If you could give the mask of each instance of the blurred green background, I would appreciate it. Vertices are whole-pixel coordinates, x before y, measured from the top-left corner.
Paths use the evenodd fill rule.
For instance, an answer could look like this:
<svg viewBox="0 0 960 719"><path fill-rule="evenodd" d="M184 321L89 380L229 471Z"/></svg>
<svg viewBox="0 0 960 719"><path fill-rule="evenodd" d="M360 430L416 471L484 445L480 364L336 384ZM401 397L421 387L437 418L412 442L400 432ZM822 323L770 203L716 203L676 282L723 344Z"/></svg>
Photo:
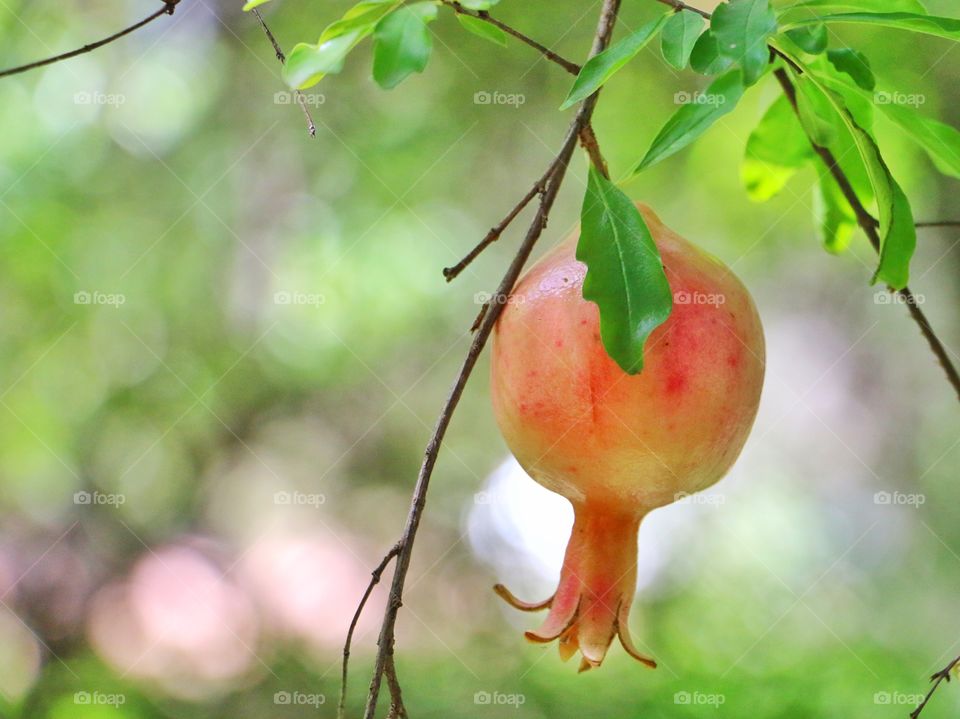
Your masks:
<svg viewBox="0 0 960 719"><path fill-rule="evenodd" d="M426 72L385 93L370 80L368 45L306 95L319 130L312 140L279 77L280 66L254 18L234 2L183 0L174 15L95 53L0 83L0 716L61 719L306 717L334 715L343 633L371 569L399 535L423 448L464 352L480 294L493 288L519 240L523 219L452 285L440 269L457 261L542 173L564 135L570 114L556 112L571 79L518 42L503 50L465 33L446 8L433 26L436 52ZM733 473L701 501L657 511L641 530L641 585L632 615L634 635L662 664L651 673L614 648L602 669L582 675L521 635L535 621L502 605L489 589L498 580L531 600L551 593L569 526L568 508L543 496L509 461L488 407L485 360L468 389L441 455L400 618L397 666L415 717L907 716L930 674L960 652L959 428L956 400L903 306L887 305L868 283L875 260L863 237L841 258L822 252L812 218L814 174L803 172L770 204L752 205L739 185L738 166L749 131L779 90L769 77L698 144L627 185L628 193L653 205L666 223L731 264L754 294L768 333L768 375L757 427ZM667 69L653 44L604 91L594 124L615 176L628 171L674 108L674 94L703 89L703 77ZM157 3L1 0L0 65L12 66L84 44L145 16ZM849 26L833 36L868 51L882 88L923 95L923 112L959 126L956 43ZM955 358L960 347L960 231L922 231L911 284ZM503 0L496 14L575 60L588 48L600 2ZM880 121L879 135L920 219L958 218L957 188ZM282 46L313 40L349 3L279 0L262 8ZM353 658L350 711L361 711L383 599L378 593L360 626ZM538 254L569 232L578 218L586 163L577 155ZM626 0L622 27L631 29L663 10L651 0ZM924 716L955 716L960 693L945 685ZM517 95L513 104L484 103L478 93ZM930 11L956 12L951 0L929 0Z"/></svg>

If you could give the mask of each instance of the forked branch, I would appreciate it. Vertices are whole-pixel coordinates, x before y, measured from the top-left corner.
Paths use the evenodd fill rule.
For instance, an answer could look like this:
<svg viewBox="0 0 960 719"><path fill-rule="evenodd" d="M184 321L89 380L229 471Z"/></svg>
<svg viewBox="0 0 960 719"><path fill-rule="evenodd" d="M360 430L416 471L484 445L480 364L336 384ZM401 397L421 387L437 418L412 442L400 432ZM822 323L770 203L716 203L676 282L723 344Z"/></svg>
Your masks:
<svg viewBox="0 0 960 719"><path fill-rule="evenodd" d="M942 682L951 680L951 673L960 663L960 655L953 660L944 668L931 676L932 685L922 701L914 711L910 715L911 719L918 719L920 715Z"/></svg>

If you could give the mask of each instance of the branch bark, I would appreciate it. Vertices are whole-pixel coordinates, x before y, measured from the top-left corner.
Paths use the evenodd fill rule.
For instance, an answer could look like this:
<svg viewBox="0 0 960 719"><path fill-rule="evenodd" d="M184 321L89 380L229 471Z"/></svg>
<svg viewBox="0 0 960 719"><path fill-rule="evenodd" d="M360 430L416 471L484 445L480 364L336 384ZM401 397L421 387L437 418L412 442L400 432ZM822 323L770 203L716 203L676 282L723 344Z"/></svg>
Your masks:
<svg viewBox="0 0 960 719"><path fill-rule="evenodd" d="M265 22L259 10L255 8L252 11L265 33L273 48L278 61L283 65L286 63L286 58L279 43L267 24ZM295 90L295 97L305 116L310 137L316 137L316 126L311 114L308 109L303 94L300 90Z"/></svg>
<svg viewBox="0 0 960 719"><path fill-rule="evenodd" d="M928 703L935 692L943 681L949 682L951 678L950 674L960 663L960 656L958 656L943 669L931 676L932 685L922 701L914 711L910 715L911 719L917 719Z"/></svg>
<svg viewBox="0 0 960 719"><path fill-rule="evenodd" d="M410 509L399 545L400 549L378 641L378 651L371 680L364 717L370 719L375 715L383 676L393 648L395 628L415 538L425 506L427 493L442 442L456 408L478 359L533 248L546 226L549 215L563 181L570 160L582 131L590 122L599 94L595 93L584 101L571 124L548 178L537 212L522 243L486 309L462 366L439 417L432 437L427 446L413 495ZM590 55L595 56L609 45L620 6L620 0L604 0Z"/></svg>
<svg viewBox="0 0 960 719"><path fill-rule="evenodd" d="M176 7L180 0L163 0L163 7L140 21L126 28L103 39L68 52L16 67L0 71L0 78L18 74L66 60L90 52L115 41L147 25L163 15L173 15Z"/></svg>

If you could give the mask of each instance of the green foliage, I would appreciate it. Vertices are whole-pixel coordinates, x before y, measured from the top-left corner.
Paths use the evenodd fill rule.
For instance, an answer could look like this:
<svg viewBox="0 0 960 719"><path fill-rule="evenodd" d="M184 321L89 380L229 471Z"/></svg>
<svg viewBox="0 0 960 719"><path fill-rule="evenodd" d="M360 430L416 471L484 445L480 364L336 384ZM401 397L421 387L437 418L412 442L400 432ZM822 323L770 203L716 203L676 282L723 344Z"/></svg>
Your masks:
<svg viewBox="0 0 960 719"><path fill-rule="evenodd" d="M762 202L770 199L780 192L797 170L813 160L815 156L809 141L787 97L782 95L772 104L748 139L741 169L741 179L750 198L755 201Z"/></svg>
<svg viewBox="0 0 960 719"><path fill-rule="evenodd" d="M663 28L661 36L661 52L667 63L679 70L684 69L689 63L692 51L703 29L704 21L702 17L691 11L684 10L671 16Z"/></svg>
<svg viewBox="0 0 960 719"><path fill-rule="evenodd" d="M479 11L486 11L496 5L501 0L460 0L460 5L468 9Z"/></svg>
<svg viewBox="0 0 960 719"><path fill-rule="evenodd" d="M805 19L800 18L789 23L789 27L800 27L821 22L828 23L843 23L872 24L897 29L927 34L953 40L960 40L960 20L952 18L931 16L915 13L893 13L889 12L879 13L860 12L828 15Z"/></svg>
<svg viewBox="0 0 960 719"><path fill-rule="evenodd" d="M795 12L808 17L813 13L817 15L850 12L909 12L921 14L926 14L926 9L920 0L804 0L785 7L781 12L785 14Z"/></svg>
<svg viewBox="0 0 960 719"><path fill-rule="evenodd" d="M868 58L863 53L849 48L841 48L828 50L827 57L835 69L850 76L859 87L870 91L874 90L876 83Z"/></svg>
<svg viewBox="0 0 960 719"><path fill-rule="evenodd" d="M591 166L581 214L581 232L575 256L588 267L583 286L583 297L599 306L601 337L606 351L626 373L635 374L643 369L643 348L651 332L666 320L672 308L672 295L657 248L640 212L629 197Z"/></svg>
<svg viewBox="0 0 960 719"><path fill-rule="evenodd" d="M725 55L721 55L715 34L708 28L698 39L693 48L690 59L691 68L702 75L716 75L730 68L733 64L733 60Z"/></svg>
<svg viewBox="0 0 960 719"><path fill-rule="evenodd" d="M826 26L822 23L811 24L811 25L787 31L786 34L794 43L807 53L814 54L819 54L823 52L827 49L828 41Z"/></svg>
<svg viewBox="0 0 960 719"><path fill-rule="evenodd" d="M626 37L592 58L583 66L560 110L566 109L590 96L601 87L619 70L638 54L666 23L670 15L666 14L644 25Z"/></svg>
<svg viewBox="0 0 960 719"><path fill-rule="evenodd" d="M508 40L507 35L499 28L478 18L459 12L456 16L461 25L470 32L478 36L501 46L506 47Z"/></svg>
<svg viewBox="0 0 960 719"><path fill-rule="evenodd" d="M703 101L695 100L681 106L668 121L657 135L648 151L635 170L638 173L676 153L696 140L720 118L733 111L743 94L744 90L742 74L737 68L719 77L710 85L702 96Z"/></svg>
<svg viewBox="0 0 960 719"><path fill-rule="evenodd" d="M242 9L246 12L265 4L272 0L250 0L245 3Z"/></svg>
<svg viewBox="0 0 960 719"><path fill-rule="evenodd" d="M387 16L377 24L375 31L373 74L375 81L383 88L390 89L395 87L412 73L421 73L425 68L432 52L432 40L427 24L437 18L437 5L431 1L405 5Z"/></svg>
<svg viewBox="0 0 960 719"><path fill-rule="evenodd" d="M766 40L777 31L777 20L768 0L729 0L714 11L711 27L717 41L719 53L737 63L742 67L745 86L753 85L766 72L769 62L769 51Z"/></svg>

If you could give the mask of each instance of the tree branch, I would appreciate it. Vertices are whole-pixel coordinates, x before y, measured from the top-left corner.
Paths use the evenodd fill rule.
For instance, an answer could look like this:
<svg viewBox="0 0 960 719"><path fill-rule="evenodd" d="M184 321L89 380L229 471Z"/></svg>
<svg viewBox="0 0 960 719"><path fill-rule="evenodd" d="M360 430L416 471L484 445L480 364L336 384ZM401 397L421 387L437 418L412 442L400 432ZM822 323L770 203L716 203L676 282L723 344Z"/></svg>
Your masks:
<svg viewBox="0 0 960 719"><path fill-rule="evenodd" d="M512 289L533 249L544 230L581 132L590 121L599 95L595 93L584 101L571 124L548 178L537 212L518 251L511 262L483 316L461 368L439 417L433 434L428 444L413 494L410 509L400 542L396 567L378 641L378 651L369 691L364 717L370 719L375 715L382 679L393 647L395 627L415 538L425 506L427 493L442 442L468 380ZM621 0L604 0L590 55L594 56L609 45Z"/></svg>
<svg viewBox="0 0 960 719"><path fill-rule="evenodd" d="M935 692L943 681L949 682L951 678L950 675L951 671L960 664L960 656L958 656L943 669L931 676L931 680L933 684L918 707L910 714L911 719L918 719L918 718Z"/></svg>
<svg viewBox="0 0 960 719"><path fill-rule="evenodd" d="M914 224L918 228L960 228L960 221L946 220L941 221L936 221L918 222Z"/></svg>
<svg viewBox="0 0 960 719"><path fill-rule="evenodd" d="M466 8L455 0L441 0L442 3L452 8L457 14L464 15L486 22L494 26L540 52L545 58L557 64L573 75L578 75L581 70L581 66L566 59L530 37L491 16L485 11L474 11Z"/></svg>
<svg viewBox="0 0 960 719"><path fill-rule="evenodd" d="M255 8L252 11L272 45L277 58L282 65L286 63L286 58L277 40L268 26L265 22L259 10ZM307 121L308 131L311 137L316 137L316 127L312 116L307 107L303 94L300 90L294 90L298 105L301 107Z"/></svg>
<svg viewBox="0 0 960 719"><path fill-rule="evenodd" d="M879 253L882 246L878 230L879 223L863 205L845 174L831 151L809 139L814 150L838 184L842 193L854 212L859 226L867 236L875 251ZM896 291L903 298L912 318L918 326L944 371L950 383L960 399L960 375L950 356L948 351L930 324L909 287ZM792 107L799 117L799 112L796 96L796 90L787 73L783 68L777 68L774 73Z"/></svg>
<svg viewBox="0 0 960 719"><path fill-rule="evenodd" d="M708 12L692 6L685 3L680 0L656 0L673 8L678 11L686 10L695 13L708 20L711 18L711 14Z"/></svg>
<svg viewBox="0 0 960 719"><path fill-rule="evenodd" d="M180 0L163 0L164 7L158 10L142 20L120 31L101 40L62 54L9 69L0 71L0 78L14 75L49 65L81 55L88 53L123 37L143 27L163 15L173 15L176 6Z"/></svg>

